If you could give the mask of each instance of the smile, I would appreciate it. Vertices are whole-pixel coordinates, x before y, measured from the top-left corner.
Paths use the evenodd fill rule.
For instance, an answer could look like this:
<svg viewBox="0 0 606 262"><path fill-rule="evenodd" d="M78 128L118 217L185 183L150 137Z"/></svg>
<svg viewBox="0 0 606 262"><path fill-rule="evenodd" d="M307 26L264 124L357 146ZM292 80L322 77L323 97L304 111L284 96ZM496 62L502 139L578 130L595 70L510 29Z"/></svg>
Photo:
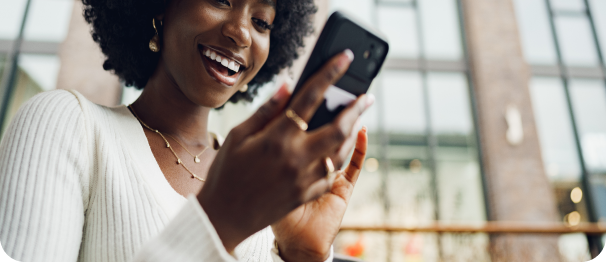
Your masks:
<svg viewBox="0 0 606 262"><path fill-rule="evenodd" d="M240 62L217 50L201 45L198 46L198 47L202 56L203 61L206 69L210 76L220 83L230 87L234 86L242 72L246 69Z"/></svg>

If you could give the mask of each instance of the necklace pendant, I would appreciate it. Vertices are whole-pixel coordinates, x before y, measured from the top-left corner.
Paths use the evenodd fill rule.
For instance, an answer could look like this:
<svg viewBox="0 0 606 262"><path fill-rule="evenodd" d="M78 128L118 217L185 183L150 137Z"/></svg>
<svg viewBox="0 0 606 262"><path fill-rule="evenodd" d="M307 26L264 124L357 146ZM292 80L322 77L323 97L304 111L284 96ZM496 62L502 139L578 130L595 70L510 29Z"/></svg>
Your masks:
<svg viewBox="0 0 606 262"><path fill-rule="evenodd" d="M182 164L182 163L181 159L178 159L177 162L177 164Z"/></svg>
<svg viewBox="0 0 606 262"><path fill-rule="evenodd" d="M198 156L195 156L194 159L195 164L196 163L200 163L201 161Z"/></svg>

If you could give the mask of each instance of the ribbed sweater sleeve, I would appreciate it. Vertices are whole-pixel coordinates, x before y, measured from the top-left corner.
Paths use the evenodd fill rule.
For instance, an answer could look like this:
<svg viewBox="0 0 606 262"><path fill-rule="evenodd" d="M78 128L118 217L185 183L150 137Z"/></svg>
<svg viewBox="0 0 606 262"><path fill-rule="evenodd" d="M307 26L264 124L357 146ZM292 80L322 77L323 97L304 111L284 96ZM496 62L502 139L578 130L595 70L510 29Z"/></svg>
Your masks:
<svg viewBox="0 0 606 262"><path fill-rule="evenodd" d="M9 256L19 261L76 261L79 253L84 221L84 213L88 198L87 155L82 153L87 152L83 114L78 102L71 93L63 91L49 93L35 96L20 109L7 129L0 144L0 242Z"/></svg>
<svg viewBox="0 0 606 262"><path fill-rule="evenodd" d="M186 205L180 212L167 226L159 235L147 243L138 253L135 259L138 262L150 262L179 261L183 262L206 261L236 261L236 259L227 253L212 224L194 196L190 196Z"/></svg>

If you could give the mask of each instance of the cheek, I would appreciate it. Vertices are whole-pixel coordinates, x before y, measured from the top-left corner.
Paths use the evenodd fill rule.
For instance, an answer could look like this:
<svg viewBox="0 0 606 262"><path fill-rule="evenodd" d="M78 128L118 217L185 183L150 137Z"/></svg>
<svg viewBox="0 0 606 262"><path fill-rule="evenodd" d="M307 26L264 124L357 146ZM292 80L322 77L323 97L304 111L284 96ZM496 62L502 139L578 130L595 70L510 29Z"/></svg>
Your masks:
<svg viewBox="0 0 606 262"><path fill-rule="evenodd" d="M252 47L251 46L251 51L253 55L255 63L255 75L261 69L268 59L270 46L269 36L259 36L255 39L253 39L254 43Z"/></svg>
<svg viewBox="0 0 606 262"><path fill-rule="evenodd" d="M164 51L162 54L166 67L172 78L176 81L179 86L194 86L201 81L201 72L203 69L197 45L196 37L213 35L216 30L214 30L220 20L217 13L212 11L213 9L206 6L201 2L191 1L182 1L168 7L165 17L166 27L164 28L163 47Z"/></svg>

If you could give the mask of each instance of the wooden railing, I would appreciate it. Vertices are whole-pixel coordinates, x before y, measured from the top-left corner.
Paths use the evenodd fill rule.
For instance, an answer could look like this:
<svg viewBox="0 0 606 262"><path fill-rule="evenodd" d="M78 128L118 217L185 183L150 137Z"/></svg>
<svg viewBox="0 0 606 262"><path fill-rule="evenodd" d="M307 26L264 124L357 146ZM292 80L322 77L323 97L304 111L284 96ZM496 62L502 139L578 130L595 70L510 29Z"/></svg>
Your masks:
<svg viewBox="0 0 606 262"><path fill-rule="evenodd" d="M342 226L340 231L362 231L367 232L371 231L378 232L408 232L431 233L476 233L499 234L507 233L522 234L557 234L580 233L595 235L606 234L606 224L602 223L583 223L572 227L562 223L532 223L510 222L485 222L487 223L473 225L455 224L448 224L438 223L426 226L408 227L384 226Z"/></svg>

